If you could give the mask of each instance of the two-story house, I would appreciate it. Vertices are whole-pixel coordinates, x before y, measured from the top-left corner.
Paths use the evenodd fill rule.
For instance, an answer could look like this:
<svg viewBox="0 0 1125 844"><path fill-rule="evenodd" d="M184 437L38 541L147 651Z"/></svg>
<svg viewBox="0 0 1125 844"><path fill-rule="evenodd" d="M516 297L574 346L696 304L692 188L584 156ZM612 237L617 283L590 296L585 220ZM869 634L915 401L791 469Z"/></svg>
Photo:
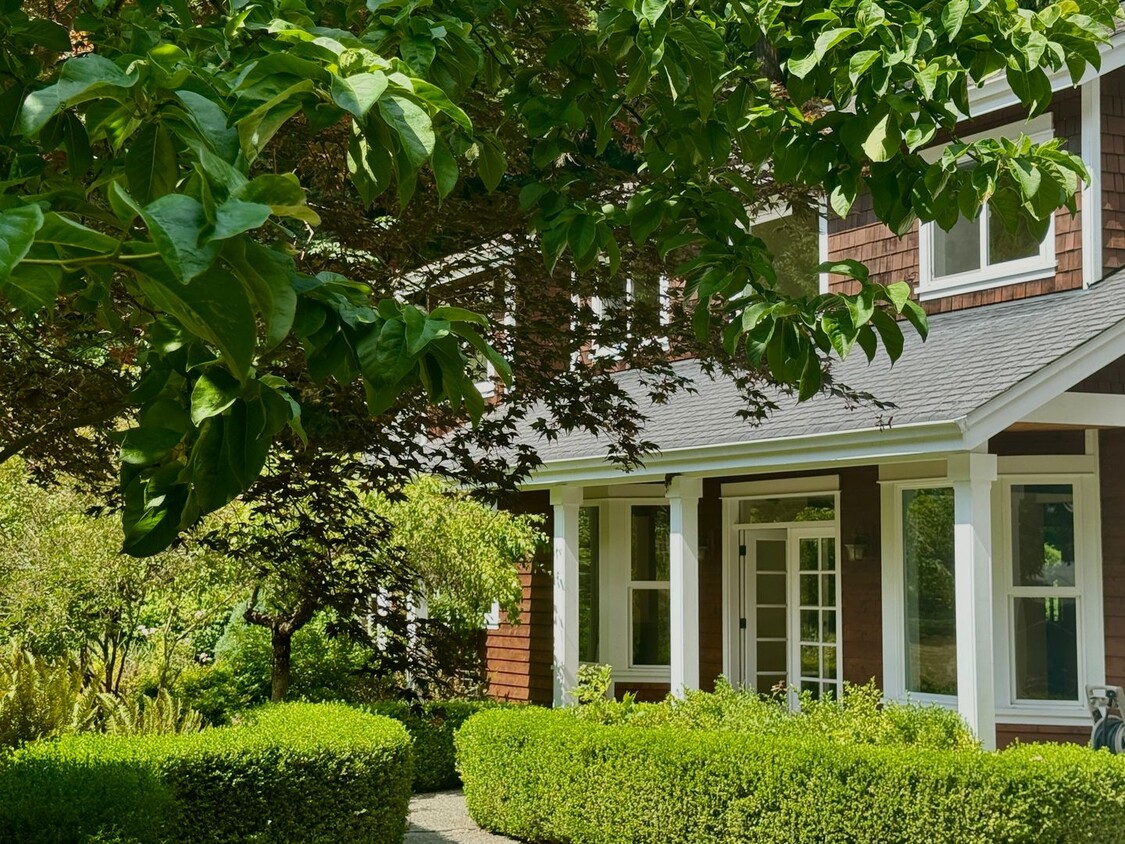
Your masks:
<svg viewBox="0 0 1125 844"><path fill-rule="evenodd" d="M800 405L787 397L764 424L751 427L736 414L741 402L733 385L700 377L697 391L650 410L645 436L661 447L642 469L627 474L605 460L603 443L583 432L537 443L544 465L525 486L524 504L547 514L554 547L548 570L526 573L524 623L490 630L487 649L492 694L516 700L564 703L582 662L610 663L617 691L652 697L687 688L710 688L719 675L763 691L781 684L817 695L838 694L844 682L876 682L888 697L956 707L987 745L1034 739L1082 740L1090 734L1084 687L1096 683L1125 684L1125 271L1125 100L1125 40L1120 33L1105 54L1103 69L1076 88L1060 75L1050 112L1028 123L1002 79L977 90L963 138L983 133L1064 137L1091 169L1077 217L1060 210L1043 242L990 225L988 212L947 232L926 224L898 240L862 206L820 226L819 255L863 259L881 282L908 279L932 318L929 341L910 335L899 363L854 355L834 368L837 379L895 404L883 412L822 395ZM626 371L621 383L642 394Z"/></svg>

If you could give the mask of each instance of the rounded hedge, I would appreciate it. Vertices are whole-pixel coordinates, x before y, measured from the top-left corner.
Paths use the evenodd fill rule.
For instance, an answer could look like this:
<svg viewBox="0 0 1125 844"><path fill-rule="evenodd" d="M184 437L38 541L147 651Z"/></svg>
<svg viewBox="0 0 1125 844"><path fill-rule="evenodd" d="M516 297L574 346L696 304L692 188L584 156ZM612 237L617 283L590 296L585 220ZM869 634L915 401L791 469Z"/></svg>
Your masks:
<svg viewBox="0 0 1125 844"><path fill-rule="evenodd" d="M412 774L411 740L400 723L337 704L285 704L254 711L239 725L179 736L81 735L27 745L6 758L0 768L0 841L39 842L119 842L123 844L229 842L298 842L305 844L399 844L405 831Z"/></svg>
<svg viewBox="0 0 1125 844"><path fill-rule="evenodd" d="M712 842L816 842L967 844L1052 844L1120 840L1125 826L1125 759L1075 746L1023 745L1000 753L840 744L813 737L798 739L719 731L604 726L559 710L492 710L472 717L456 735L458 759L470 814L481 827L522 839L573 844Z"/></svg>

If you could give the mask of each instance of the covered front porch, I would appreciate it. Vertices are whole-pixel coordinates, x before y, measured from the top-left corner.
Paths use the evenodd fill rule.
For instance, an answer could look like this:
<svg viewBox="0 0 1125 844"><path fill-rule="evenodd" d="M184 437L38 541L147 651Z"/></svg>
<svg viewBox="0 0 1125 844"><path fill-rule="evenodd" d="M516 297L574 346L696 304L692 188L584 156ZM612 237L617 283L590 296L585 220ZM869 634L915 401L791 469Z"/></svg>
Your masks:
<svg viewBox="0 0 1125 844"><path fill-rule="evenodd" d="M580 442L548 464L534 484L550 492L553 533L553 676L555 704L565 703L583 661L611 664L618 691L650 696L710 686L719 675L764 693L781 686L796 706L798 694L837 695L845 682L876 682L888 697L954 706L988 747L1014 737L1076 739L1088 732L1085 684L1125 683L1125 588L1125 479L1118 468L1125 464L1125 335L1119 281L1110 280L1089 291L1045 297L1039 311L1055 333L1033 353L1003 356L1035 324L1036 302L935 318L934 341L906 352L891 379L888 367L842 364L843 376L900 406L872 423L866 411L842 410L825 398L786 406L761 428L742 427L740 440L727 431L732 399L717 387L653 417L658 443L672 442L641 472L623 475ZM1018 339L995 345L1007 329Z"/></svg>

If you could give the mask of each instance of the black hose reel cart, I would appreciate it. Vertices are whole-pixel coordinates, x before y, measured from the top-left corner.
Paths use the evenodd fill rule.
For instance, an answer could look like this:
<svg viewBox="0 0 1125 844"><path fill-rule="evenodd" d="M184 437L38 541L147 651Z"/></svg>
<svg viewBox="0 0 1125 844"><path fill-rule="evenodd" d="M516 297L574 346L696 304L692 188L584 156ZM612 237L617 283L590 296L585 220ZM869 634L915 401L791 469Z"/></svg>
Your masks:
<svg viewBox="0 0 1125 844"><path fill-rule="evenodd" d="M1093 725L1090 745L1093 749L1106 748L1112 753L1117 754L1125 752L1125 719L1121 708L1125 701L1125 691L1120 686L1086 685L1087 704L1093 720Z"/></svg>

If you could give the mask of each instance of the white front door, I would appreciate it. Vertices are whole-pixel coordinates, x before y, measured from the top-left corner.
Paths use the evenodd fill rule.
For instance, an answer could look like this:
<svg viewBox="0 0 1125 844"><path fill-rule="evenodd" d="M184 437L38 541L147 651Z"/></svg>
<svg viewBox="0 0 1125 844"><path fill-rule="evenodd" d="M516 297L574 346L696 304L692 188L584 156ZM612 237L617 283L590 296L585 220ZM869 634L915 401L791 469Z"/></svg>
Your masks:
<svg viewBox="0 0 1125 844"><path fill-rule="evenodd" d="M796 705L796 689L804 690L816 696L839 695L842 669L838 645L840 632L839 595L839 571L834 525L803 527L738 529L737 534L737 631L734 664L740 684L766 694L780 685L789 690L791 703Z"/></svg>

